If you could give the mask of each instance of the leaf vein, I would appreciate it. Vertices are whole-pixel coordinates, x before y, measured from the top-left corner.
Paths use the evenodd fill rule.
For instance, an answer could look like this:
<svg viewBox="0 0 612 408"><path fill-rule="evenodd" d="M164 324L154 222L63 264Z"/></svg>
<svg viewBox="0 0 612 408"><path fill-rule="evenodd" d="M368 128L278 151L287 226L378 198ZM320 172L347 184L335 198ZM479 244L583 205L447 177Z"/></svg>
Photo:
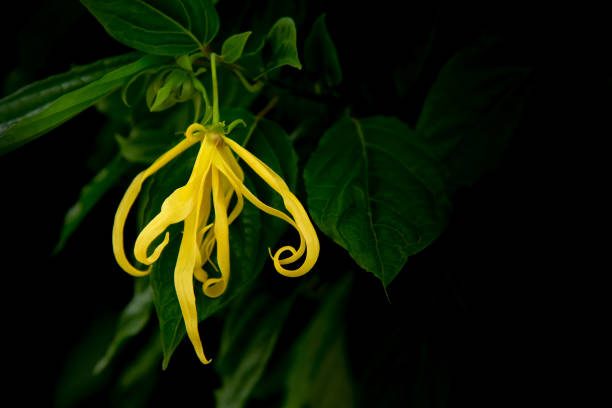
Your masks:
<svg viewBox="0 0 612 408"><path fill-rule="evenodd" d="M369 173L368 175L369 166L367 154L365 137L361 128L361 126L357 119L351 118L355 125L362 151L362 155L364 162L364 183L365 185L367 212L370 230L374 239L374 246L376 254L376 258L381 271L383 286L385 283L385 270L379 246L378 238L373 224L372 213L369 189Z"/></svg>

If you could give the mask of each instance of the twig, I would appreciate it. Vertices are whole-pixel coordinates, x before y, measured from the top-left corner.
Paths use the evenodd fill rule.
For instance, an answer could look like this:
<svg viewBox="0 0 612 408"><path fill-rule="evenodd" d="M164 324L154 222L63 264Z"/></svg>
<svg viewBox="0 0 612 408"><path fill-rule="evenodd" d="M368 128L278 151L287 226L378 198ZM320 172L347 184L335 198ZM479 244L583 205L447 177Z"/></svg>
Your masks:
<svg viewBox="0 0 612 408"><path fill-rule="evenodd" d="M279 100L279 96L275 95L267 104L262 110L258 112L252 125L245 139L242 144L244 147L248 143L259 121L277 104Z"/></svg>

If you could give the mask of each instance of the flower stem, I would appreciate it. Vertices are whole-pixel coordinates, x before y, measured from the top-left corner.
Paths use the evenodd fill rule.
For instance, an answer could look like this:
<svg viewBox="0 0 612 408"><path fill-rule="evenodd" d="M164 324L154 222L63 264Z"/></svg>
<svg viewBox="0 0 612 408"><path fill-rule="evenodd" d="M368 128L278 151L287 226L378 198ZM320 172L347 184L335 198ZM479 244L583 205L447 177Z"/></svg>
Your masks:
<svg viewBox="0 0 612 408"><path fill-rule="evenodd" d="M216 54L211 52L211 68L212 76L213 98L213 125L219 123L220 119L219 111L218 96L217 76L216 73Z"/></svg>

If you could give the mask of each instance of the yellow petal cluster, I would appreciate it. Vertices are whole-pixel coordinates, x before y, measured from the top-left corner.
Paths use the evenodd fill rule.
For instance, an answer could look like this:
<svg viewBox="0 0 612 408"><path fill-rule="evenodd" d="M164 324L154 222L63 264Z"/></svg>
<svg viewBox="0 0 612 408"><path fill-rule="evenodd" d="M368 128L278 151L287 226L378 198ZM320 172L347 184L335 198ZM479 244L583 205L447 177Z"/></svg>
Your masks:
<svg viewBox="0 0 612 408"><path fill-rule="evenodd" d="M245 198L262 211L284 220L296 229L300 238L300 247L284 246L271 255L275 269L284 276L295 277L305 274L314 266L319 254L319 242L314 228L303 206L291 191L283 179L264 163L239 144L227 137L217 128L209 128L194 122L185 133L185 139L160 157L148 168L137 175L128 188L116 212L112 237L114 254L119 265L128 273L137 277L147 275L169 241L168 226L183 221L184 227L174 273L174 284L188 335L200 360L204 363L210 362L205 355L199 334L194 285L194 278L201 283L204 294L212 298L222 295L228 286L230 277L229 225L237 218L243 208ZM199 151L189 179L185 185L177 189L165 199L159 212L144 228L137 237L134 247L134 256L137 261L150 267L145 270L138 269L127 259L123 239L123 231L128 214L138 195L145 180L183 152L200 142ZM244 185L244 174L234 153L273 189L281 196L288 214L263 203ZM302 263L296 270L284 267L304 258ZM153 242L165 232L164 239L155 248L151 248ZM209 266L218 272L216 277L210 277L206 270ZM216 266L211 257L216 247ZM235 194L236 198L230 212L229 207Z"/></svg>

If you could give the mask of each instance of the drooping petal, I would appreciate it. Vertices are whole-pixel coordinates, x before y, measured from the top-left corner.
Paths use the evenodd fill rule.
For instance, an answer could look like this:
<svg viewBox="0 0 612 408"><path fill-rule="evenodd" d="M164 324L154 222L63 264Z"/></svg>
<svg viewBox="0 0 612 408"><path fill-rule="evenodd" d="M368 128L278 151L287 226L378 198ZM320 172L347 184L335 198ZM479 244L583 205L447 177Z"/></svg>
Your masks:
<svg viewBox="0 0 612 408"><path fill-rule="evenodd" d="M203 179L198 184L194 193L197 197L196 202L191 211L185 219L184 225L184 229L174 274L174 280L177 296L185 324L187 334L199 358L205 365L212 361L207 359L204 353L202 344L198 328L198 320L195 295L194 291L193 282L194 268L196 267L199 256L199 251L198 244L196 240L198 225L199 212L201 207Z"/></svg>
<svg viewBox="0 0 612 408"><path fill-rule="evenodd" d="M223 168L227 166L227 160L223 154L217 154L213 159L214 164L224 177L220 177L220 182L222 186L221 192L222 190L224 193L225 205L228 209L231 201L234 194L236 194L237 201L228 218L228 225L230 225L238 216L241 212L244 206L244 199L240 189L236 188L235 184L230 181L223 170ZM244 180L244 174L240 168L240 180ZM229 155L235 163L235 160L228 150ZM218 153L221 153L219 148Z"/></svg>
<svg viewBox="0 0 612 408"><path fill-rule="evenodd" d="M230 259L229 234L226 202L222 190L219 171L216 166L212 166L212 172L213 202L215 214L214 231L217 249L217 261L221 274L221 278L209 278L204 284L203 289L205 294L210 297L214 298L219 296L225 292L230 276Z"/></svg>
<svg viewBox="0 0 612 408"><path fill-rule="evenodd" d="M239 216L244 206L244 199L240 191L235 189L232 183L225 177L219 177L220 189L223 194L225 202L225 207L229 208L233 195L236 194L236 202L228 217L227 225L231 225L234 220ZM200 264L203 268L209 260L216 243L216 238L214 230L209 228L214 226L214 222L206 225L198 236L198 242L200 242L201 260ZM228 148L223 145L223 151L218 145L216 153L213 157L213 165L218 166L222 160L221 157L231 157L235 161ZM206 179L204 190L204 200L210 200L211 189L210 172L207 181ZM210 266L218 272L218 269L214 263L210 261ZM206 274L198 271L199 277L208 276ZM245 177L240 168L241 176Z"/></svg>
<svg viewBox="0 0 612 408"><path fill-rule="evenodd" d="M146 225L137 237L134 249L135 256L138 261L145 264L151 264L157 260L168 241L168 232L163 242L157 246L151 255L147 255L148 249L152 242L171 225L182 221L192 212L198 198L197 192L201 190L204 177L210 165L211 149L205 138L202 143L190 177L186 185L176 189L172 194L165 199L161 207L161 211Z"/></svg>
<svg viewBox="0 0 612 408"><path fill-rule="evenodd" d="M264 212L281 219L288 223L295 228L299 235L300 240L300 244L297 250L290 246L283 247L277 251L278 258L279 256L286 251L292 252L289 258L279 259L279 263L281 264L291 263L300 258L303 254L306 248L306 243L300 230L294 221L284 213L262 202L243 184L239 180L226 163L222 162L217 166L224 174L232 184L235 189L244 195L251 203ZM270 253L271 258L275 257Z"/></svg>
<svg viewBox="0 0 612 408"><path fill-rule="evenodd" d="M292 216L294 221L294 225L300 234L300 246L297 251L292 247L286 246L279 249L272 258L274 263L275 269L284 276L293 277L301 276L309 271L315 265L320 250L318 238L315 230L304 208L297 198L290 190L284 180L268 166L237 143L229 138L224 138L224 140L239 157L243 160L269 185L282 197L285 207ZM292 270L286 269L282 265L294 262L302 256L303 252L302 242L305 241L306 251L305 259L299 268ZM284 252L291 252L290 256L283 259L279 259ZM250 200L249 196L244 192L246 198Z"/></svg>
<svg viewBox="0 0 612 408"><path fill-rule="evenodd" d="M244 173L228 146L225 143L221 149L219 149L220 153L220 157L229 167L242 183L244 180Z"/></svg>
<svg viewBox="0 0 612 408"><path fill-rule="evenodd" d="M197 238L198 242L202 242L204 235L212 226L212 224L207 224L208 220L210 216L211 206L211 190L212 186L211 177L211 173L210 168L209 170L204 178L204 185L202 189L202 200L200 212L199 228Z"/></svg>
<svg viewBox="0 0 612 408"><path fill-rule="evenodd" d="M279 249L272 258L277 271L285 276L292 277L296 277L301 276L309 271L316 263L320 249L318 238L315 230L304 208L295 195L289 192L283 195L284 202L287 209L292 215L300 231L306 242L306 255L302 265L298 268L293 270L285 269L282 265L294 262L293 258L298 259L301 255L299 249L296 252L291 246L286 246ZM286 251L292 252L292 256L282 259L279 257Z"/></svg>
<svg viewBox="0 0 612 408"><path fill-rule="evenodd" d="M125 252L123 238L123 232L129 212L139 193L145 180L181 153L198 142L193 138L188 138L183 140L174 147L160 157L148 168L137 175L128 188L118 207L114 220L112 236L113 250L116 259L121 268L128 273L137 277L146 275L150 272L150 268L144 271L134 267L127 258Z"/></svg>
<svg viewBox="0 0 612 408"><path fill-rule="evenodd" d="M297 226L291 218L281 211L267 205L259 200L238 178L233 172L228 164L223 161L221 161L218 166L219 170L225 175L232 184L235 190L241 192L244 196L248 200L261 210L271 215L281 219L288 223L297 229Z"/></svg>

